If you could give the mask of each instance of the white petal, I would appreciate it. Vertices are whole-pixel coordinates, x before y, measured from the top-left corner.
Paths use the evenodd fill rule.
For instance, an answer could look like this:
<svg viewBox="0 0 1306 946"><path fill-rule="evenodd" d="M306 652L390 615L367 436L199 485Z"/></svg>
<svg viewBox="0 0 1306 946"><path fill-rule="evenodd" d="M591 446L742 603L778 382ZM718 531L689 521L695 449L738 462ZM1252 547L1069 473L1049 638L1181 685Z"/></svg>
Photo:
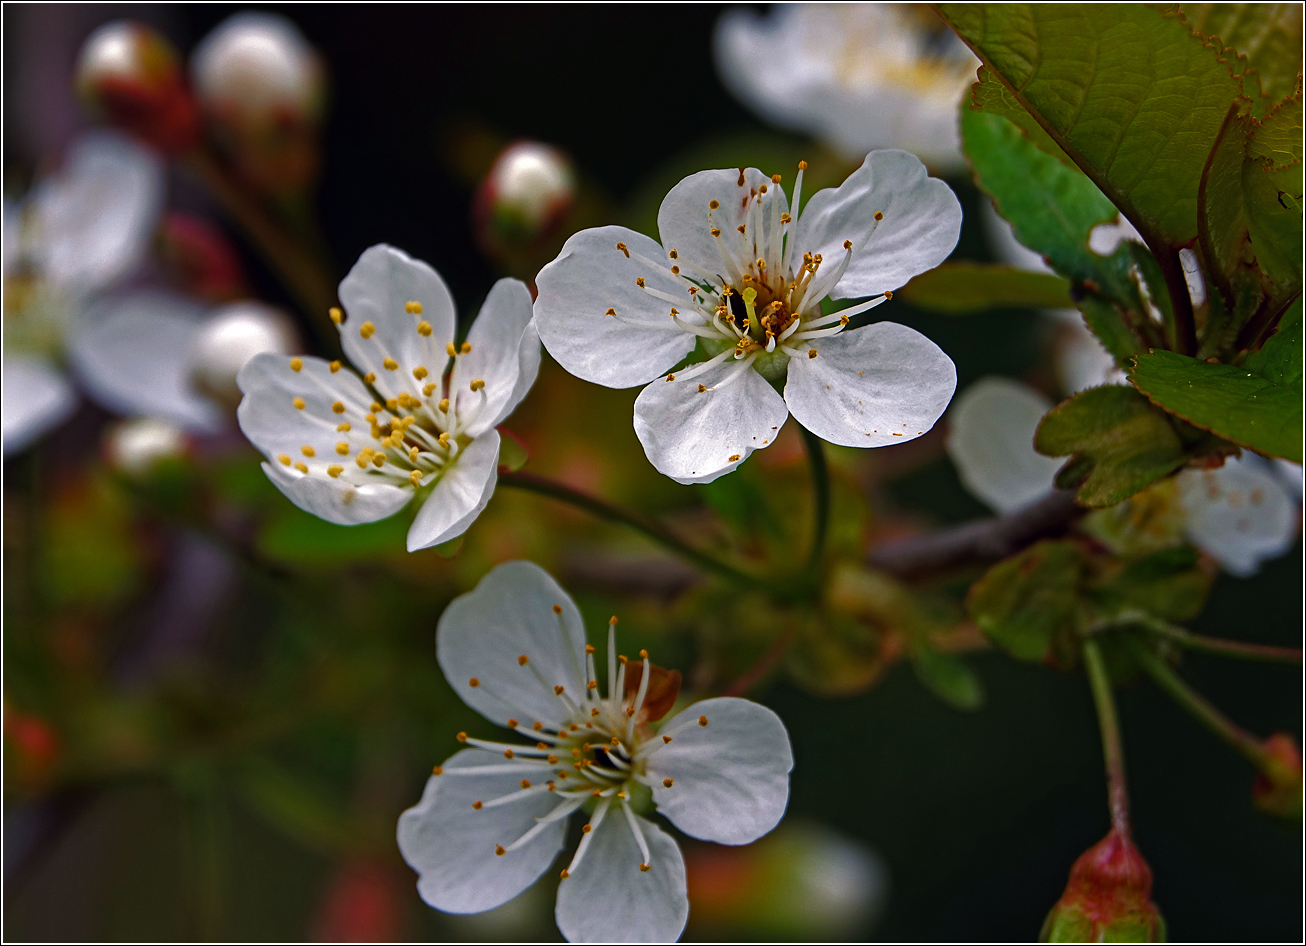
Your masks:
<svg viewBox="0 0 1306 946"><path fill-rule="evenodd" d="M718 244L723 240L740 241L736 228L748 224L750 197L763 186L769 188L752 214L762 233L745 233L746 244L754 250L742 261L745 265L762 254L773 236L770 229L773 200L779 200L779 213L787 213L789 205L784 190L772 185L770 176L755 168L733 168L701 171L683 179L666 195L659 209L658 224L661 239L668 252L675 248L681 258L710 273L719 274L717 285L736 282L732 274L724 273ZM722 229L722 237L712 237L712 227ZM721 205L715 210L710 210L709 203L714 200Z"/></svg>
<svg viewBox="0 0 1306 946"><path fill-rule="evenodd" d="M521 848L496 856L496 846L508 847L560 803L557 794L543 791L535 798L474 811L474 801L487 801L518 790L519 774L453 776L451 772L493 762L496 758L491 752L463 750L442 764L444 775L429 777L421 802L400 815L397 832L399 848L406 862L421 875L417 886L422 899L432 907L450 913L479 913L509 901L531 885L549 866L563 845L567 818L558 819Z"/></svg>
<svg viewBox="0 0 1306 946"><path fill-rule="evenodd" d="M420 397L421 385L410 372L419 366L426 367L432 377L440 378L448 360L446 346L454 339L455 311L452 297L443 279L432 267L391 246L380 244L367 248L339 286L339 296L347 317L340 329L344 352L362 374L375 373L376 387L390 399L402 391ZM417 326L422 320L431 324L433 331L428 338L418 333ZM405 305L412 300L422 305L421 315L407 313ZM361 329L369 321L376 331L367 338L362 337ZM400 366L390 371L382 364L388 356Z"/></svg>
<svg viewBox="0 0 1306 946"><path fill-rule="evenodd" d="M1189 539L1214 558L1233 575L1247 577L1255 573L1262 561L1279 556L1291 547L1296 531L1297 509L1286 489L1272 473L1236 460L1229 460L1223 467L1213 470L1185 470L1176 478L1185 515L1185 530Z"/></svg>
<svg viewBox="0 0 1306 946"><path fill-rule="evenodd" d="M777 4L767 16L760 16L747 8L733 7L723 12L714 31L713 46L718 72L727 88L751 109L768 120L788 129L805 130L809 127L813 93L820 87L804 69L801 56L786 55L793 40L793 31L801 25L801 7Z"/></svg>
<svg viewBox="0 0 1306 946"><path fill-rule="evenodd" d="M61 173L41 186L35 195L38 264L47 278L60 286L84 292L104 287L136 267L145 256L162 203L164 178L162 166L149 150L118 134L98 131L84 136L76 142Z"/></svg>
<svg viewBox="0 0 1306 946"><path fill-rule="evenodd" d="M836 444L858 447L877 447L906 442L929 430L945 410L956 388L956 370L950 358L923 334L897 323L880 322L811 343L818 356L791 359L784 397L796 420L823 439Z"/></svg>
<svg viewBox="0 0 1306 946"><path fill-rule="evenodd" d="M292 468L273 462L263 462L262 468L274 485L294 504L305 511L338 525L355 525L382 520L396 513L412 499L412 490L381 483L356 485L342 478L338 479L319 473L303 474Z"/></svg>
<svg viewBox="0 0 1306 946"><path fill-rule="evenodd" d="M687 300L682 309L690 308L686 287L666 270L655 269L618 251L616 244L623 241L630 252L660 263L665 257L662 247L645 235L622 227L609 226L581 231L569 238L558 257L537 274L536 325L545 348L568 372L590 382L620 389L644 383L673 366L694 348L696 336L667 328L672 305L637 288L636 278L645 278L646 286ZM619 319L606 315L610 307L618 313ZM622 320L645 322L648 328Z"/></svg>
<svg viewBox="0 0 1306 946"><path fill-rule="evenodd" d="M499 423L509 415L529 390L537 375L540 361L540 345L533 324L533 304L529 289L520 280L505 278L498 281L489 294L467 336L473 350L462 359L459 370L460 391L453 393L465 404L479 403L479 396L472 393L467 386L473 378L485 381L486 404L475 423L465 430L473 437Z"/></svg>
<svg viewBox="0 0 1306 946"><path fill-rule="evenodd" d="M801 251L822 254L828 267L844 257L844 241L851 240L853 247L852 261L831 295L835 298L868 297L901 287L913 277L942 263L954 249L960 233L962 214L959 202L946 182L930 177L919 159L904 151L887 150L868 153L865 162L839 188L821 190L801 209L796 245ZM876 222L875 213L883 213L883 218Z"/></svg>
<svg viewBox="0 0 1306 946"><path fill-rule="evenodd" d="M681 483L707 483L735 469L754 449L761 449L773 442L789 413L782 398L754 368L744 368L745 376L734 380L718 391L698 391L719 382L729 373L740 367L729 359L723 364L687 381L654 380L639 394L634 407L634 429L651 463L663 474Z"/></svg>
<svg viewBox="0 0 1306 946"><path fill-rule="evenodd" d="M357 376L345 367L333 373L327 361L311 356L296 358L272 352L261 352L246 361L236 380L244 396L236 415L244 435L270 459L286 454L322 474L330 463L353 464L362 446L375 446L370 423L364 419L373 398ZM335 445L344 442L350 449L344 456L336 452ZM304 456L302 448L307 445L313 449L313 457ZM352 425L348 433L337 430L342 422ZM336 403L346 408L342 413L335 410ZM299 364L300 371L293 370L292 364ZM305 405L298 409L296 398Z"/></svg>
<svg viewBox="0 0 1306 946"><path fill-rule="evenodd" d="M1007 378L986 377L969 386L957 399L950 410L947 449L963 483L969 491L999 513L1011 512L1040 498L1052 490L1053 478L1063 460L1042 456L1033 449L1034 432L1042 418L1053 406L1050 400L1028 386Z"/></svg>
<svg viewBox="0 0 1306 946"><path fill-rule="evenodd" d="M171 420L191 430L212 431L222 426L222 414L214 404L191 389L187 353L202 323L203 309L187 299L158 292L141 292L101 302L88 311L69 341L69 357L88 394L105 408L127 416L151 416Z"/></svg>
<svg viewBox="0 0 1306 946"><path fill-rule="evenodd" d="M492 429L480 435L459 454L443 474L417 514L408 534L407 547L410 552L447 542L463 534L488 503L496 487L500 437L498 432Z"/></svg>
<svg viewBox="0 0 1306 946"><path fill-rule="evenodd" d="M17 452L66 419L76 407L77 399L71 387L58 371L43 361L35 358L6 355L3 359L3 371L0 377L3 392L0 397L3 414L3 451L6 456Z"/></svg>
<svg viewBox="0 0 1306 946"><path fill-rule="evenodd" d="M585 631L581 615L567 593L539 566L523 560L501 564L489 572L473 591L454 600L440 617L437 633L437 658L445 677L466 704L500 726L513 717L525 724L538 721L555 730L568 716L551 687L561 685L572 698L580 699L585 691L584 662ZM518 663L521 655L527 655L530 667ZM561 606L561 615L554 614L554 605ZM478 686L469 685L472 678L478 679Z"/></svg>
<svg viewBox="0 0 1306 946"><path fill-rule="evenodd" d="M788 735L779 717L767 708L746 699L720 697L696 703L663 724L661 732L675 732L672 742L653 752L648 758L647 773L653 781L654 800L660 812L679 829L694 837L726 844L747 844L766 834L779 823L787 803L793 758ZM708 726L693 723L700 717L706 717ZM662 784L667 777L675 780L669 789Z"/></svg>
<svg viewBox="0 0 1306 946"><path fill-rule="evenodd" d="M1272 464L1281 482L1285 484L1291 493L1300 504L1303 496L1303 466L1284 459L1274 459Z"/></svg>
<svg viewBox="0 0 1306 946"><path fill-rule="evenodd" d="M636 818L650 851L650 870L641 872L642 853L621 810L613 808L601 822L578 869L559 884L555 918L559 929L569 942L675 942L685 927L689 908L684 860L676 841L647 819Z"/></svg>

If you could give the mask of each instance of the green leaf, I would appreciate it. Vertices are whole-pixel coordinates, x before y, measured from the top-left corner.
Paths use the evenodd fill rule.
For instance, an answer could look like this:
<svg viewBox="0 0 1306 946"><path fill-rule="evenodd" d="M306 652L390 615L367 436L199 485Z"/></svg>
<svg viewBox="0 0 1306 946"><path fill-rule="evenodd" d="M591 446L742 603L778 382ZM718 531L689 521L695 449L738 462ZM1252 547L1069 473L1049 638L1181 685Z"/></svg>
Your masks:
<svg viewBox="0 0 1306 946"><path fill-rule="evenodd" d="M1270 104L1291 92L1301 71L1302 9L1299 3L1183 3L1181 8L1190 26L1199 33L1219 38L1225 47L1229 47L1245 58L1258 79L1261 93ZM1254 89L1245 85L1250 95Z"/></svg>
<svg viewBox="0 0 1306 946"><path fill-rule="evenodd" d="M1030 141L1041 150L1055 157L1065 165L1079 174L1083 173L994 74L982 65L978 71L978 80L972 88L971 107L976 110L1004 117L1015 124Z"/></svg>
<svg viewBox="0 0 1306 946"><path fill-rule="evenodd" d="M1212 576L1200 568L1197 554L1191 546L1184 545L1159 551L1132 562L1100 588L1120 606L1137 608L1168 621L1184 621L1193 618L1202 610L1213 580Z"/></svg>
<svg viewBox="0 0 1306 946"><path fill-rule="evenodd" d="M1303 300L1299 296L1290 306L1283 316L1274 334L1255 352L1244 361L1243 367L1277 385L1301 392L1303 387Z"/></svg>
<svg viewBox="0 0 1306 946"><path fill-rule="evenodd" d="M1273 109L1262 121L1254 123L1247 139L1247 156L1240 170L1248 232L1254 252L1268 283L1266 287L1272 306L1276 306L1302 290L1302 201L1303 197L1302 102L1300 87L1295 94Z"/></svg>
<svg viewBox="0 0 1306 946"><path fill-rule="evenodd" d="M981 682L973 670L964 662L956 657L921 646L912 655L912 665L918 680L941 700L959 710L972 711L982 706L984 696Z"/></svg>
<svg viewBox="0 0 1306 946"><path fill-rule="evenodd" d="M914 278L894 295L917 308L954 315L970 314L996 308L1066 308L1071 302L1069 281L1053 274L1032 272L1005 265L993 265L964 261L943 264Z"/></svg>
<svg viewBox="0 0 1306 946"><path fill-rule="evenodd" d="M1173 247L1187 244L1197 237L1197 192L1203 166L1231 103L1243 93L1241 85L1215 48L1193 34L1176 12L1134 4L940 4L939 11L1016 99L1154 246L1156 237Z"/></svg>
<svg viewBox="0 0 1306 946"><path fill-rule="evenodd" d="M1239 113L1238 105L1232 104L1209 154L1199 184L1198 217L1198 233L1209 274L1236 323L1244 321L1261 297L1258 289L1247 311L1239 311L1238 300L1243 294L1241 286L1251 280L1258 281L1248 235L1242 184L1242 170L1245 159L1245 141L1250 128L1250 117Z"/></svg>
<svg viewBox="0 0 1306 946"><path fill-rule="evenodd" d="M266 524L257 539L259 551L269 558L301 565L326 566L371 559L377 556L404 552L409 524L407 516L396 515L382 521L353 526L335 525L294 507L284 509Z"/></svg>
<svg viewBox="0 0 1306 946"><path fill-rule="evenodd" d="M1302 462L1302 395L1300 389L1277 385L1267 378L1236 366L1209 363L1172 352L1157 351L1138 357L1128 379L1154 403L1194 425L1240 445L1271 456Z"/></svg>
<svg viewBox="0 0 1306 946"><path fill-rule="evenodd" d="M1109 385L1084 391L1058 405L1042 419L1035 435L1035 448L1046 456L1073 456L1063 471L1072 471L1084 479L1075 497L1079 504L1097 509L1116 504L1181 466L1185 459L1183 444L1167 417L1136 391L1123 385ZM1058 475L1058 485L1067 487L1071 484Z"/></svg>
<svg viewBox="0 0 1306 946"><path fill-rule="evenodd" d="M979 187L993 199L997 210L1012 225L1019 242L1044 255L1055 270L1071 280L1089 325L1123 365L1129 356L1144 349L1128 325L1125 312L1141 313L1144 307L1129 272L1132 262L1125 247L1119 247L1110 258L1093 253L1087 243L1094 227L1118 220L1118 211L1087 177L1040 150L1011 122L1001 116L963 109L961 123L964 146Z"/></svg>
<svg viewBox="0 0 1306 946"><path fill-rule="evenodd" d="M1038 662L1065 651L1067 642L1078 629L1080 610L1079 590L1083 564L1083 553L1074 542L1045 540L1037 543L1019 554L996 564L971 588L967 598L968 611L981 630L996 644L1018 659Z"/></svg>

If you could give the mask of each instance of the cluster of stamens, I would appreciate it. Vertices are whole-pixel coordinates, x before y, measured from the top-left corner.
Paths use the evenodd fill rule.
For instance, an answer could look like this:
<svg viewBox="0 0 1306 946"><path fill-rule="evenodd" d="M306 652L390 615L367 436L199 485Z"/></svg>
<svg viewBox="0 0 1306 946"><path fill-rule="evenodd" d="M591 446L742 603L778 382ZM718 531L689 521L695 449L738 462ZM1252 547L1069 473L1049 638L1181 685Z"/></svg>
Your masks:
<svg viewBox="0 0 1306 946"><path fill-rule="evenodd" d="M335 457L322 470L320 459L312 469L304 460L316 458L317 449L308 443L301 448L302 460L283 453L276 458L281 464L304 473L321 473L359 485L372 481L416 488L432 483L471 441L464 431L477 420L487 403L484 380L471 378L463 392L460 371L462 359L473 350L469 343L448 343L442 357L432 352L431 363L440 362L437 373L420 364L407 370L385 349L373 323L366 320L358 329L360 337L382 347L382 368L388 375L389 389L402 388L396 396L385 399L376 389L377 375L371 371L361 378L374 399L366 403L349 395L346 388L330 386L309 374L303 377L333 398L331 408L337 423L314 417L313 422L332 429ZM409 300L404 310L416 319L414 330L424 339L429 339L434 328L421 318L422 303ZM344 324L344 312L333 306L329 316L338 325ZM290 358L290 370L301 374L304 360L297 357ZM307 405L303 396L291 399L296 410L304 411ZM329 370L334 375L344 367L341 361L332 361ZM453 362L446 373L446 358Z"/></svg>
<svg viewBox="0 0 1306 946"><path fill-rule="evenodd" d="M687 299L649 286L645 277L638 277L635 285L646 293L671 304L669 328L705 338L708 347L722 349L707 360L667 376L666 381L689 380L732 358L737 366L711 386L697 385L700 392L720 389L737 379L761 356L780 352L789 357L818 357L817 340L839 334L853 317L892 297L890 292L826 316L821 313L820 302L835 288L852 259L853 243L845 239L842 258L830 265L820 253L805 253L798 260L794 245L806 162L800 162L791 212L781 212L781 174L772 175L771 183L748 189L743 168L737 181L744 222L734 226L718 226L722 202L710 200L706 220L718 258L712 261L684 259L675 247L668 251L669 263L652 261L620 241L615 248L625 256L673 278L685 286ZM608 307L606 315L647 329L651 324ZM875 224L884 219L882 211L874 212Z"/></svg>
<svg viewBox="0 0 1306 946"><path fill-rule="evenodd" d="M470 806L476 812L553 793L559 803L519 838L495 846L495 854L503 856L525 846L550 824L569 816L590 801L596 802L574 857L561 876L565 880L580 865L594 832L613 807L619 806L641 852L640 870L651 869L650 850L631 803L636 785L654 786L645 772L647 760L657 750L672 743L677 733L694 725L705 727L710 723L704 715L655 734L643 714L652 674L647 651L641 650L635 666L641 670L638 688L630 699L625 692L628 658L615 652L615 616L609 621L607 697L601 696L595 668L594 646L586 644L586 688L582 694L570 694L564 684L548 680L526 653L517 658L522 673L531 673L557 700L561 723L525 722L514 717L505 722L509 728L535 741L533 746L476 739L460 731L458 741L503 759L462 768L435 768L433 774L445 777L520 774L519 788L497 798L477 800ZM474 677L468 681L473 688L483 687L510 707L513 702L510 696L493 688L495 682ZM556 604L552 612L562 626L562 607ZM661 781L663 788L672 788L672 778Z"/></svg>

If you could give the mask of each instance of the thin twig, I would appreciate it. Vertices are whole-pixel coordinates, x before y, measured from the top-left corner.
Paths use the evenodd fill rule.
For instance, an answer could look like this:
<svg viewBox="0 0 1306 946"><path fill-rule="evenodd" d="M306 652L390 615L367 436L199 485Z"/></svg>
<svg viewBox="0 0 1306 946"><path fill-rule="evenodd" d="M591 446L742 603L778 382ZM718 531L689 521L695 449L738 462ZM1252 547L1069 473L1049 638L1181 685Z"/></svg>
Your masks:
<svg viewBox="0 0 1306 946"><path fill-rule="evenodd" d="M1303 650L1297 648L1242 642L1196 634L1152 617L1142 617L1132 622L1144 627L1148 631L1190 650L1234 659L1287 664L1301 664L1303 660Z"/></svg>

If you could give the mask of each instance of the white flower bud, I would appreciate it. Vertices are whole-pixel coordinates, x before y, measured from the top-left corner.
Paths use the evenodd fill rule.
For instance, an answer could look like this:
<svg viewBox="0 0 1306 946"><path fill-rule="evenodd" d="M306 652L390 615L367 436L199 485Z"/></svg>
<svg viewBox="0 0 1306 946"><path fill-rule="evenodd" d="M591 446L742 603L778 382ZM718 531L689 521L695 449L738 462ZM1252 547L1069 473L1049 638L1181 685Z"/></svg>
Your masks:
<svg viewBox="0 0 1306 946"><path fill-rule="evenodd" d="M105 454L112 468L131 477L144 477L158 462L181 457L186 447L185 434L179 426L167 420L145 417L121 421L109 428L105 438Z"/></svg>
<svg viewBox="0 0 1306 946"><path fill-rule="evenodd" d="M297 336L288 318L276 308L254 301L243 301L220 309L196 334L188 354L189 375L193 388L232 408L240 402L241 394L236 382L238 373L248 359L261 352L288 354L299 349Z"/></svg>
<svg viewBox="0 0 1306 946"><path fill-rule="evenodd" d="M478 202L483 209L484 224L489 230L484 235L494 242L520 245L529 243L544 235L556 225L571 206L575 189L575 177L571 163L565 155L553 147L536 142L524 141L508 146L498 157L481 186Z"/></svg>
<svg viewBox="0 0 1306 946"><path fill-rule="evenodd" d="M323 88L323 68L319 57L297 28L284 17L260 13L240 13L228 19L209 34L195 50L191 63L193 82L202 107L211 112L228 112L246 121L259 122L280 118L315 121L320 111Z"/></svg>

